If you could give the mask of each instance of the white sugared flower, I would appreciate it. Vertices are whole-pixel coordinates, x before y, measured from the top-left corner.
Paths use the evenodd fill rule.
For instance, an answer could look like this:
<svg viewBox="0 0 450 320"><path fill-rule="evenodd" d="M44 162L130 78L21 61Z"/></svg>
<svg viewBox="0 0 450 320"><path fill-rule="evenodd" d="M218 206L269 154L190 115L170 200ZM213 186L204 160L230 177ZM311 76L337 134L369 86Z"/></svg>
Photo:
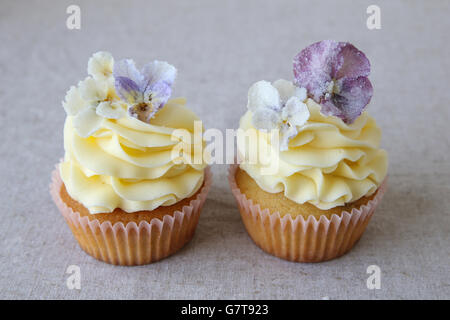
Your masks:
<svg viewBox="0 0 450 320"><path fill-rule="evenodd" d="M102 101L106 99L108 92L108 87L106 81L98 81L91 77L88 77L84 80L79 82L78 86L80 91L81 97L86 101L91 104L92 104L98 101Z"/></svg>
<svg viewBox="0 0 450 320"><path fill-rule="evenodd" d="M115 62L111 54L107 52L97 52L88 60L88 77L79 83L77 87L72 86L66 95L63 106L67 114L72 117L73 125L78 134L82 137L88 137L96 132L102 125L103 119L117 119L128 116L135 118L148 123L165 104L171 95L173 85L177 72L175 68L166 62L154 60L146 65L139 71L131 59L126 59Z"/></svg>
<svg viewBox="0 0 450 320"><path fill-rule="evenodd" d="M111 54L108 52L101 51L96 53L89 59L88 64L88 74L92 76L96 80L105 80L111 77L113 72L114 64L114 60Z"/></svg>
<svg viewBox="0 0 450 320"><path fill-rule="evenodd" d="M114 99L114 83L112 75L112 70L114 63L112 56L108 53L104 52L98 52L91 57L88 64L88 71L90 75L84 80L79 82L77 87L72 86L67 93L63 105L66 112L69 116L73 116L73 124L78 134L82 137L88 137L97 131L101 126L103 118L110 119L118 119L126 115L120 101Z"/></svg>
<svg viewBox="0 0 450 320"><path fill-rule="evenodd" d="M71 86L67 93L66 92L65 101L63 101L63 106L66 112L69 116L75 116L77 113L85 108L87 104L80 95L78 87L72 86Z"/></svg>
<svg viewBox="0 0 450 320"><path fill-rule="evenodd" d="M306 89L297 87L290 81L279 79L272 84L266 81L261 81L257 82L250 87L248 94L248 109L253 113L252 122L256 129L263 129L267 130L280 129L280 150L284 151L288 149L289 140L297 135L297 127L304 125L309 118L310 114L307 106L304 102L307 97Z"/></svg>

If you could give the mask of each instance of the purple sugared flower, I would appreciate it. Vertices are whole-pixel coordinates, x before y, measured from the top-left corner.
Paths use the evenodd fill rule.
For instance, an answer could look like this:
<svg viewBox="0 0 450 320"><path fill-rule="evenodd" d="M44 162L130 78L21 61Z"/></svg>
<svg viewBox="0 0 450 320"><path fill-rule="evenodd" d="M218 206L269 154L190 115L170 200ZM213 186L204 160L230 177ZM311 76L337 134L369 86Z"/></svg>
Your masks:
<svg viewBox="0 0 450 320"><path fill-rule="evenodd" d="M338 42L331 40L325 40L313 44L301 51L294 59L294 69L295 83L297 86L306 88L310 97L322 106L321 112L326 115L332 115L341 118L345 123L349 124L353 123L358 116L360 116L372 97L373 89L368 77L370 70L370 64L365 54L349 43L345 42Z"/></svg>
<svg viewBox="0 0 450 320"><path fill-rule="evenodd" d="M176 76L176 68L166 62L158 61L154 61L145 65L140 72L137 68L133 60L129 59L125 59L115 63L113 73L115 80L115 86L117 94L129 105L128 110L131 116L138 118L140 120L148 123L160 108L161 109L168 100L171 94L172 86Z"/></svg>

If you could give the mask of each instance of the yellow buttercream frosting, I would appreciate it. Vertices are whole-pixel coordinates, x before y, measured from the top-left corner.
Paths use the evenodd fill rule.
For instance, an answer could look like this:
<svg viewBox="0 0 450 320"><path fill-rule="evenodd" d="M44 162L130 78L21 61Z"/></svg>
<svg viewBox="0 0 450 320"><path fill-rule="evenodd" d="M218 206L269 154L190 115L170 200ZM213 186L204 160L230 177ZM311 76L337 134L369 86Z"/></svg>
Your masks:
<svg viewBox="0 0 450 320"><path fill-rule="evenodd" d="M194 139L194 121L199 120L197 116L185 106L185 99L170 99L149 124L132 117L124 117L117 119L102 118L99 129L93 134L87 137L80 137L74 127L74 117L69 115L66 119L64 130L65 159L60 168L61 177L70 196L85 206L92 213L111 212L117 207L129 212L144 210L152 210L160 206L169 206L196 193L203 184L205 164L202 160L199 164L194 163L194 156L202 159L203 139ZM179 137L180 141L174 139L172 135L176 129L184 129L192 135L187 139ZM173 151L181 140L184 144L183 151L177 158L173 156Z"/></svg>
<svg viewBox="0 0 450 320"><path fill-rule="evenodd" d="M261 131L256 131L257 143L249 143L244 139L238 139L238 150L243 159L240 167L248 173L265 192L278 193L283 192L286 197L300 204L308 202L323 210L343 205L355 201L364 196L370 196L377 190L387 174L388 161L386 151L379 148L381 132L374 119L365 112L351 124L346 124L339 118L332 116L326 116L320 113L320 106L310 98L306 101L310 114L308 121L303 125L297 128L298 134L289 141L288 150L284 151L267 153L266 161L254 161L242 155L248 155L252 149L264 147L267 151L271 146L272 140L270 135ZM252 112L248 111L240 120L240 127L243 131L248 133L255 129L252 124ZM277 163L276 170L268 174L264 170L271 163Z"/></svg>

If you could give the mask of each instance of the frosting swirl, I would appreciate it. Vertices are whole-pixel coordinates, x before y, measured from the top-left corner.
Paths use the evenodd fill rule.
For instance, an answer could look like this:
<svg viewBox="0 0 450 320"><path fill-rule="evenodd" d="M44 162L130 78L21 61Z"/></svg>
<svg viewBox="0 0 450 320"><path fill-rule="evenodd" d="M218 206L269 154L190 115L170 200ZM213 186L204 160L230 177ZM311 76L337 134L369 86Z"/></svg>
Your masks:
<svg viewBox="0 0 450 320"><path fill-rule="evenodd" d="M306 104L311 115L304 125L296 127L299 133L289 141L288 150L279 152L270 152L268 162L278 161L277 173L271 174L263 174L265 165L258 161L252 162L244 157L240 167L248 173L257 183L264 190L271 193L283 192L286 197L300 204L308 202L323 210L343 205L355 201L364 196L369 196L375 192L386 176L388 163L386 151L379 148L381 132L374 119L365 112L352 123L348 125L335 116L326 116L320 113L321 106L311 99L307 99ZM240 128L244 130L256 130L252 123L252 111L248 111L240 120ZM258 131L258 145L268 147L271 143L270 134ZM244 139L238 139L238 151L240 155L247 155L251 147Z"/></svg>
<svg viewBox="0 0 450 320"><path fill-rule="evenodd" d="M81 137L74 128L74 117L69 115L66 119L64 130L65 159L60 168L61 177L70 196L85 206L93 214L113 211L117 207L129 212L144 210L152 210L158 207L171 205L196 193L203 183L205 163L194 164L192 160L196 152L202 152L202 146L196 148L196 144L203 144L203 140L195 139L191 137L190 141L182 141L187 147L183 147L183 153L177 158L173 158L173 150L179 142L172 135L176 129L186 129L192 136L194 132L194 121L199 120L196 115L185 106L185 99L170 99L149 124L130 117L115 119L102 118L98 129L88 137Z"/></svg>

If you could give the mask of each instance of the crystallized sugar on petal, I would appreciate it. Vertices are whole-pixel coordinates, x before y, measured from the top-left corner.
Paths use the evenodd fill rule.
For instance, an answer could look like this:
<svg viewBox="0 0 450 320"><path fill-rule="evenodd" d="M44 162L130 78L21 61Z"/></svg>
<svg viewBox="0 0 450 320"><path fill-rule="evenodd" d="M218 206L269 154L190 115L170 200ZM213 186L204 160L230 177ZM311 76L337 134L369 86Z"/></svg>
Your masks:
<svg viewBox="0 0 450 320"><path fill-rule="evenodd" d="M362 112L370 100L373 92L368 76L370 72L370 64L366 56L350 43L327 40L315 43L301 51L294 59L294 73L296 85L306 88L310 96L318 103L322 106L321 111L324 114L338 117L348 124L352 123Z"/></svg>
<svg viewBox="0 0 450 320"><path fill-rule="evenodd" d="M65 101L63 102L63 106L68 116L73 116L77 114L87 106L87 103L82 98L80 95L79 90L75 86L71 86L65 97Z"/></svg>
<svg viewBox="0 0 450 320"><path fill-rule="evenodd" d="M100 101L105 99L107 95L107 92L108 88L106 83L97 81L90 77L87 77L87 78L79 83L79 88L80 94L83 99L87 101Z"/></svg>
<svg viewBox="0 0 450 320"><path fill-rule="evenodd" d="M96 53L89 59L88 64L88 73L93 76L94 79L99 80L105 80L111 76L113 71L114 64L114 60L111 54L108 52L101 51Z"/></svg>
<svg viewBox="0 0 450 320"><path fill-rule="evenodd" d="M140 89L144 84L144 76L139 71L136 67L134 61L131 59L122 59L124 60L117 61L114 66L114 70L113 72L114 78L124 77L129 79L132 80Z"/></svg>
<svg viewBox="0 0 450 320"><path fill-rule="evenodd" d="M119 61L116 65L114 69L115 86L117 94L128 104L128 113L133 117L145 122L149 122L156 112L163 107L170 97L172 92L172 86L175 80L177 72L175 68L166 62L160 61L154 61L145 65L142 72L138 71L133 61L129 59Z"/></svg>
<svg viewBox="0 0 450 320"><path fill-rule="evenodd" d="M168 100L171 95L172 90L170 85L167 82L163 81L157 81L148 87L146 91L144 93L144 97L145 101L151 101L155 109L155 113L157 111L164 106L164 105Z"/></svg>
<svg viewBox="0 0 450 320"><path fill-rule="evenodd" d="M268 130L277 129L279 126L281 120L278 112L272 109L268 108L258 108L254 113L252 118L252 122L255 128L258 129L263 129Z"/></svg>
<svg viewBox="0 0 450 320"><path fill-rule="evenodd" d="M258 81L250 87L248 94L248 109L253 112L260 108L270 108L274 110L279 110L281 106L280 105L280 97L277 89L268 82L266 81Z"/></svg>
<svg viewBox="0 0 450 320"><path fill-rule="evenodd" d="M154 61L146 65L140 73L132 59L126 59L115 62L111 54L107 52L97 52L88 60L88 77L79 83L77 87L72 86L66 94L63 106L68 115L73 117L73 125L79 135L85 137L95 134L100 127L103 119L118 119L130 115L148 123L155 114L168 100L172 91L171 87L176 77L176 69L166 62Z"/></svg>
<svg viewBox="0 0 450 320"><path fill-rule="evenodd" d="M307 99L306 89L297 87L291 82L283 79L279 79L272 84L266 81L259 81L252 86L249 91L249 98L248 107L253 113L252 118L252 122L255 128L260 129L271 130L276 129L280 130L280 150L287 150L290 139L297 135L297 126L301 126L306 123L310 115L308 107L302 102Z"/></svg>
<svg viewBox="0 0 450 320"><path fill-rule="evenodd" d="M138 119L139 120L144 122L148 122L153 116L156 112L157 110L152 106L154 105L144 103L140 103L132 106L128 109L129 114L133 117Z"/></svg>
<svg viewBox="0 0 450 320"><path fill-rule="evenodd" d="M304 101L307 99L307 92L306 88L300 87L296 87L295 95L299 100L303 102Z"/></svg>
<svg viewBox="0 0 450 320"><path fill-rule="evenodd" d="M86 138L91 135L99 129L102 121L102 118L97 115L94 108L88 107L82 111L76 116L75 116L73 121L73 125L79 136Z"/></svg>
<svg viewBox="0 0 450 320"><path fill-rule="evenodd" d="M160 81L166 82L169 87L174 83L177 73L176 68L168 63L163 61L158 61L156 60L152 62L145 65L142 71L144 78L144 88L141 88L145 91L150 86Z"/></svg>
<svg viewBox="0 0 450 320"><path fill-rule="evenodd" d="M285 106L282 110L282 119L288 123L293 126L301 126L305 124L310 117L310 113L308 108L306 104L302 102L295 96L290 98L287 102Z"/></svg>
<svg viewBox="0 0 450 320"><path fill-rule="evenodd" d="M104 102L102 102L97 106L96 111L97 115L109 119L118 119L124 116L124 113L120 106L116 104L114 104L108 101Z"/></svg>
<svg viewBox="0 0 450 320"><path fill-rule="evenodd" d="M370 63L365 54L349 43L340 43L340 50L338 54L338 59L340 62L339 67L334 76L334 78L338 79L343 78L348 78L355 79L359 77L367 77L370 73Z"/></svg>
<svg viewBox="0 0 450 320"><path fill-rule="evenodd" d="M117 94L125 101L130 104L138 103L143 101L143 94L140 90L139 86L135 82L129 78L125 77L115 77L115 86Z"/></svg>
<svg viewBox="0 0 450 320"><path fill-rule="evenodd" d="M346 123L353 123L362 113L366 105L370 102L373 92L372 86L367 77L360 77L356 79L343 79L340 85L341 89L339 94L335 94L332 99L333 104L338 108L340 112L337 116L341 118Z"/></svg>
<svg viewBox="0 0 450 320"><path fill-rule="evenodd" d="M286 101L296 93L296 89L297 87L290 81L282 79L280 79L273 82L273 87L277 88L282 103L286 103Z"/></svg>
<svg viewBox="0 0 450 320"><path fill-rule="evenodd" d="M300 52L294 59L294 70L295 82L297 86L306 88L315 100L319 100L326 89L326 85L325 84L332 80L332 75L334 72L333 66L336 62L336 56L338 52L338 43L334 41L326 40L311 45Z"/></svg>

